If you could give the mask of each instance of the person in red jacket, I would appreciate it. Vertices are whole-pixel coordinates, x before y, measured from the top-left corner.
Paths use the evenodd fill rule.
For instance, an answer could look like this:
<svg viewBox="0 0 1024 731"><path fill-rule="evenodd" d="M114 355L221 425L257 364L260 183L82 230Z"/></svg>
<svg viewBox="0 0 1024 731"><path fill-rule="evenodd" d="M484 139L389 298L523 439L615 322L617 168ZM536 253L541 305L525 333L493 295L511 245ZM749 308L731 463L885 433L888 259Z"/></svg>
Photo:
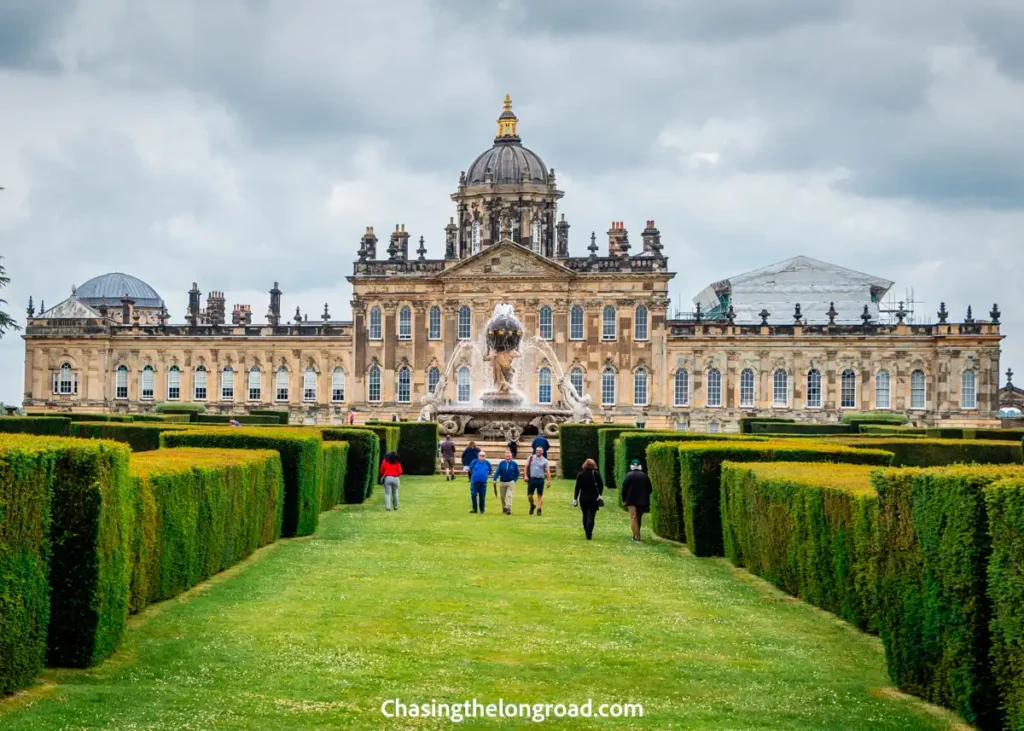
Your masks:
<svg viewBox="0 0 1024 731"><path fill-rule="evenodd" d="M392 451L386 454L381 464L379 473L384 489L385 510L398 510L398 500L400 480L402 473L402 467L397 453Z"/></svg>

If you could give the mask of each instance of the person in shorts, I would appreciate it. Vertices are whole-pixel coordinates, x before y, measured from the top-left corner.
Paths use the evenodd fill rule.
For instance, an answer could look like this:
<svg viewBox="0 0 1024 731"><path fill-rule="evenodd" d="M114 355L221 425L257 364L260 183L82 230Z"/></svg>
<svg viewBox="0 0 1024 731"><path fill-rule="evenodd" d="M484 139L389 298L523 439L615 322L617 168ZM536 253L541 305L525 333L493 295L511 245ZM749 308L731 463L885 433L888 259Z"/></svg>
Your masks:
<svg viewBox="0 0 1024 731"><path fill-rule="evenodd" d="M544 455L544 450L541 446L537 446L534 454L530 456L526 466L527 478L527 493L530 504L530 515L534 515L535 510L538 516L542 514L543 498L545 486L550 486L551 478L550 464ZM536 503L534 496L536 494Z"/></svg>
<svg viewBox="0 0 1024 731"><path fill-rule="evenodd" d="M455 479L455 461L456 445L449 434L440 445L440 453L442 470L446 476L446 481L450 481Z"/></svg>

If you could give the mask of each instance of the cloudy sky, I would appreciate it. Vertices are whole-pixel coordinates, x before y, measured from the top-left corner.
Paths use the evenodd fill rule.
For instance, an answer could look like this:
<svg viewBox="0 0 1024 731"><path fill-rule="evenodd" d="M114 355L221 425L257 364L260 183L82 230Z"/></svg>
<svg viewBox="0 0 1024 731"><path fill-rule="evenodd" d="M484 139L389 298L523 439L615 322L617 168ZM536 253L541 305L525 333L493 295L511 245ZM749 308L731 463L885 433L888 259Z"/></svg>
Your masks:
<svg viewBox="0 0 1024 731"><path fill-rule="evenodd" d="M53 306L76 284L104 271L127 271L149 282L166 298L174 320L182 321L192 281L264 313L272 281L280 280L286 310L349 316L347 275L366 224L386 233L400 222L439 257L459 172L491 142L504 93L511 93L524 142L557 171L574 254L584 255L591 229L603 237L612 220L624 220L636 243L645 220L656 219L677 277L672 295L688 299L709 282L802 253L894 280L899 295L914 287L920 318L930 319L942 300L958 318L970 303L981 318L997 300L1005 313L1003 366L1024 366L1024 4L1017 0L395 0L373 3L338 0L84 0L0 0L0 196L0 252L13 283L3 294L21 321L29 294ZM0 342L0 401L21 403L23 341L9 333Z"/></svg>

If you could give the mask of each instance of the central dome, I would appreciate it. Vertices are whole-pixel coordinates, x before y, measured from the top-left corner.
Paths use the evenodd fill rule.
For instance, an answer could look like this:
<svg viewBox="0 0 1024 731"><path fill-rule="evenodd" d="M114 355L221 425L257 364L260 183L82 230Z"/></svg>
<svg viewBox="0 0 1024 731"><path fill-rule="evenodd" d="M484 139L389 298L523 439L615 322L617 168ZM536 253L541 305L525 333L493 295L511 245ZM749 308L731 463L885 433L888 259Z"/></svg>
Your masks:
<svg viewBox="0 0 1024 731"><path fill-rule="evenodd" d="M498 119L498 133L491 148L478 156L471 164L465 176L465 185L500 184L519 184L525 182L536 184L547 184L549 180L548 170L539 156L531 150L522 146L517 130L518 121L511 109L511 96L506 95L503 112Z"/></svg>
<svg viewBox="0 0 1024 731"><path fill-rule="evenodd" d="M134 276L118 272L114 272L101 275L88 280L76 289L76 297L90 306L98 306L104 303L111 305L117 303L127 295L135 302L135 306L145 308L158 308L164 305L163 298L148 284Z"/></svg>

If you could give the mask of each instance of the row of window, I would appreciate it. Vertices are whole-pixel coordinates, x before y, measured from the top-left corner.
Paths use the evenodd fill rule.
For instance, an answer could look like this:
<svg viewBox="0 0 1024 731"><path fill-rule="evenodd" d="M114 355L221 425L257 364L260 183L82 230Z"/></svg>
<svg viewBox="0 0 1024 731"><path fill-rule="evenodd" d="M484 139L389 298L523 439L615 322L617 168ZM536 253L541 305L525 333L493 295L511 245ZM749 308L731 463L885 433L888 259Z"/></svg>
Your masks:
<svg viewBox="0 0 1024 731"><path fill-rule="evenodd" d="M531 228L531 248L534 253L538 254L542 254L541 222L539 218L535 218L532 223ZM481 224L479 220L474 220L471 226L471 254L479 253L481 249ZM512 220L513 227L512 236L513 241L521 242L519 234L519 224L518 220Z"/></svg>
<svg viewBox="0 0 1024 731"><path fill-rule="evenodd" d="M205 366L199 365L193 375L193 401L204 401L208 399L209 374ZM262 370L258 367L254 367L248 371L246 381L247 401L262 401ZM235 397L235 371L229 366L221 370L220 389L220 401L233 401ZM181 370L176 366L171 366L167 372L166 387L166 399L172 401L181 399ZM147 364L140 373L140 400L154 400L155 369ZM308 367L302 378L302 401L308 403L317 401L317 372ZM276 401L288 402L290 388L289 371L283 367L276 372L274 393ZM343 402L345 398L345 372L340 366L331 373L331 402ZM128 399L129 373L127 366L121 364L115 372L115 399Z"/></svg>
<svg viewBox="0 0 1024 731"><path fill-rule="evenodd" d="M613 341L618 338L618 311L613 305L607 305L602 311L602 340ZM644 305L639 305L634 312L633 338L636 342L649 340L649 309ZM583 306L573 305L569 312L569 340L583 340L585 336ZM539 312L539 336L545 340L554 340L554 314L551 306L543 305ZM469 306L463 306L458 310L457 329L458 340L472 339L472 312ZM400 341L412 340L412 308L404 305L398 311L398 337ZM381 308L376 306L369 309L368 336L370 340L383 340L383 316ZM442 336L441 308L435 305L428 309L428 340L440 340Z"/></svg>

